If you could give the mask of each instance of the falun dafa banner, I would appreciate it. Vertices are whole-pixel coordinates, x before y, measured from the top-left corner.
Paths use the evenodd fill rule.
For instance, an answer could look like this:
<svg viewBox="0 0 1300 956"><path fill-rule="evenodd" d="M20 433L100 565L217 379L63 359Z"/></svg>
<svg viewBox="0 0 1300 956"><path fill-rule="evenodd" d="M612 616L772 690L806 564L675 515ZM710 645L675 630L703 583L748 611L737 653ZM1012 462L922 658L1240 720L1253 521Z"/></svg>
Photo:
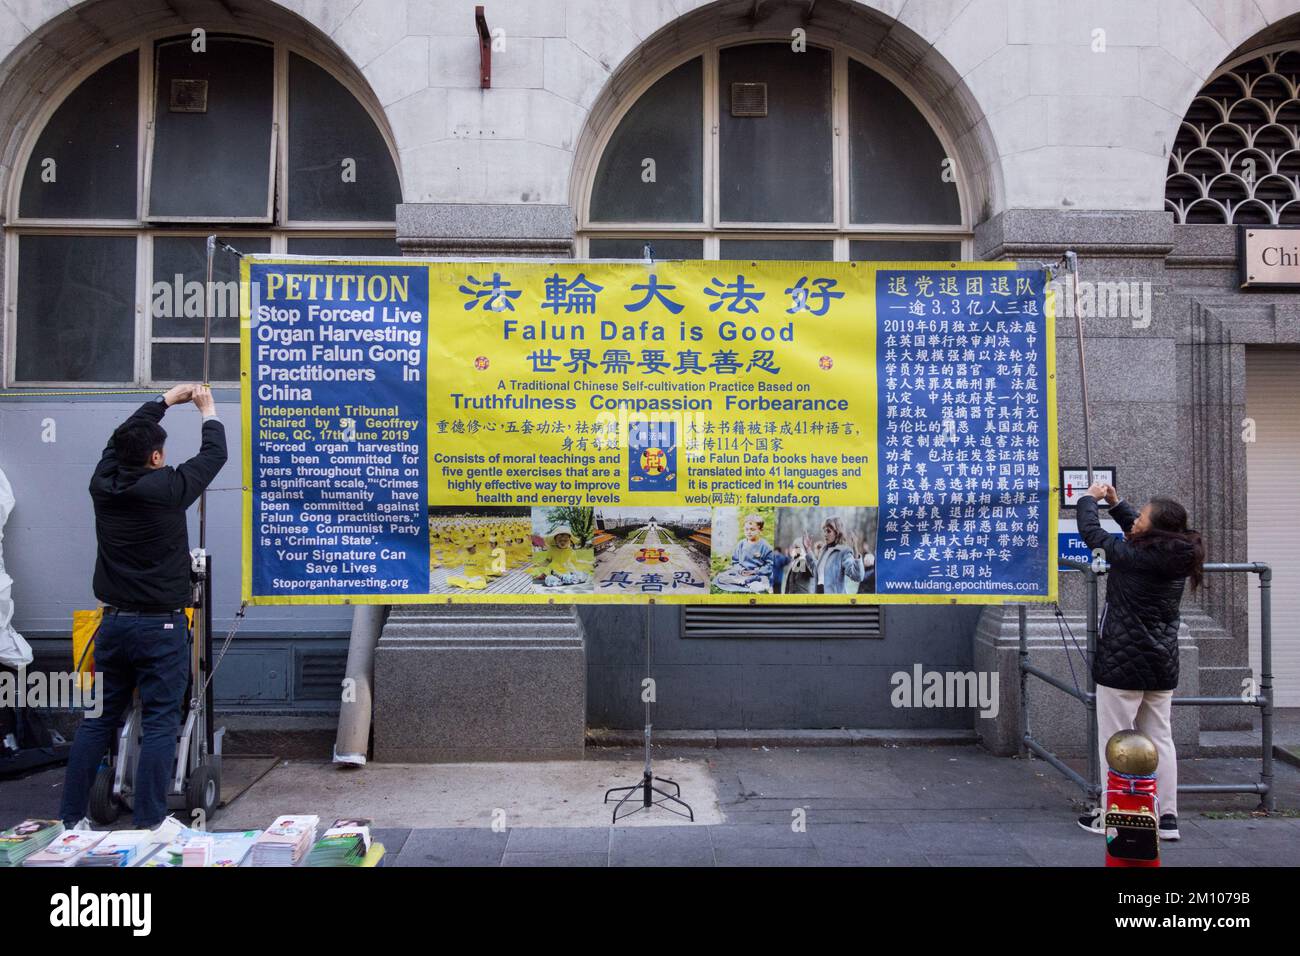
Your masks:
<svg viewBox="0 0 1300 956"><path fill-rule="evenodd" d="M720 261L576 262L338 259L247 255L241 267L244 506L243 598L253 604L478 602L989 603L1056 599L1056 418L1052 300L1045 273L1008 263Z"/></svg>

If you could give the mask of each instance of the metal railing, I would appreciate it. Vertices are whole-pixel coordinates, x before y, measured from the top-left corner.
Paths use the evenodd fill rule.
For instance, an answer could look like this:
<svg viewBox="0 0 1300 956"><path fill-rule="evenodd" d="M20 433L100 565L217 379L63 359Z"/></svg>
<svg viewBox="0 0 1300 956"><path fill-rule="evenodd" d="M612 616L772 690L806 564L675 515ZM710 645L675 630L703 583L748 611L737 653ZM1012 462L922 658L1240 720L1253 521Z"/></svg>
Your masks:
<svg viewBox="0 0 1300 956"><path fill-rule="evenodd" d="M1091 670L1098 639L1098 581L1104 571L1096 572L1089 563L1060 559L1060 566L1084 573L1087 579L1087 665L1086 690L1071 685L1029 662L1026 605L1018 605L1019 665L1021 697L1020 720L1020 739L1024 750L1044 760L1082 789L1090 799L1097 799L1102 791L1096 708L1096 692ZM1173 698L1172 704L1183 706L1243 706L1259 708L1261 716L1262 754L1259 782L1178 784L1178 793L1255 793L1260 795L1260 808L1270 812L1276 808L1276 798L1273 785L1273 735L1271 599L1272 570L1266 563L1207 563L1203 570L1208 573L1249 573L1258 575L1260 591L1260 668L1258 694L1227 697L1201 696ZM1087 710L1088 774L1086 778L1073 769L1032 736L1029 719L1028 680L1032 676L1082 702Z"/></svg>

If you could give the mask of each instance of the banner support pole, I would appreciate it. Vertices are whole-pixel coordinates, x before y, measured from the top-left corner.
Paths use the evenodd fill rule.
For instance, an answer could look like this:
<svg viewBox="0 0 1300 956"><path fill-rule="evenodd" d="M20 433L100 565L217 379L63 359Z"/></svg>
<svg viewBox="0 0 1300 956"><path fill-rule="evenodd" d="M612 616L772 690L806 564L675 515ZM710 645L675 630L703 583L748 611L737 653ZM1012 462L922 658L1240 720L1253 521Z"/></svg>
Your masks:
<svg viewBox="0 0 1300 956"><path fill-rule="evenodd" d="M211 323L213 292L214 259L217 240L216 235L208 235L206 242L206 279L204 289L204 313L202 367L202 384L207 387L210 382ZM200 494L198 519L199 531L199 548L204 550L206 543L206 489Z"/></svg>
<svg viewBox="0 0 1300 956"><path fill-rule="evenodd" d="M612 788L606 791L604 803L609 803L612 794L622 793L614 808L612 822L617 823L620 818L620 811L634 795L641 795L640 803L623 813L621 817L626 817L640 810L660 806L694 822L693 810L681 797L681 786L671 779L654 776L652 764L652 738L651 705L657 694L651 673L652 620L655 602L650 598L643 619L643 636L645 644L646 674L642 687L642 696L645 706L644 747L644 763L641 781L632 785ZM654 785L658 783L669 785L674 789L671 793ZM676 804L683 809L678 809L670 804Z"/></svg>
<svg viewBox="0 0 1300 956"><path fill-rule="evenodd" d="M1084 344L1083 328L1079 305L1079 270L1077 253L1068 249L1064 254L1067 268L1071 276L1071 309L1074 317L1080 376L1083 419L1084 454L1089 486L1093 483L1093 475L1090 433L1090 406Z"/></svg>

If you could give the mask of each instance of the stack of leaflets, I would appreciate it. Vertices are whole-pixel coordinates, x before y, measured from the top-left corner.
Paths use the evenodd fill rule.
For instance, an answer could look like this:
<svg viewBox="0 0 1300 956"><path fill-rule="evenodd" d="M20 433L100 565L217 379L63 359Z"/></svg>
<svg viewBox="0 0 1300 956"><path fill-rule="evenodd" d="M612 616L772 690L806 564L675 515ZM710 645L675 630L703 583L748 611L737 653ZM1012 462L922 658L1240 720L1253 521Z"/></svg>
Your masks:
<svg viewBox="0 0 1300 956"><path fill-rule="evenodd" d="M206 867L211 865L214 845L214 838L208 834L196 834L186 839L181 846L181 863L183 867Z"/></svg>
<svg viewBox="0 0 1300 956"><path fill-rule="evenodd" d="M311 867L354 866L362 864L371 846L369 827L371 821L367 819L342 819L334 821L312 848L306 862Z"/></svg>
<svg viewBox="0 0 1300 956"><path fill-rule="evenodd" d="M150 868L167 868L184 866L183 852L188 839L199 836L210 836L212 843L210 859L206 866L227 868L240 866L243 862L253 844L262 831L255 830L223 832L207 834L197 830L186 830L184 834L151 857L143 866Z"/></svg>
<svg viewBox="0 0 1300 956"><path fill-rule="evenodd" d="M20 866L28 856L43 849L65 830L60 820L28 819L17 825L0 833L0 867Z"/></svg>
<svg viewBox="0 0 1300 956"><path fill-rule="evenodd" d="M191 837L201 835L202 831L188 828L184 828L180 833L176 835L157 852L150 857L143 865L150 868L163 867L178 867L182 865L182 851L187 840Z"/></svg>
<svg viewBox="0 0 1300 956"><path fill-rule="evenodd" d="M256 839L251 849L251 866L296 866L315 840L319 817L314 815L288 815L278 817L271 826Z"/></svg>
<svg viewBox="0 0 1300 956"><path fill-rule="evenodd" d="M26 867L64 867L74 865L81 854L95 846L108 835L105 831L66 831L45 848L29 856L22 865Z"/></svg>
<svg viewBox="0 0 1300 956"><path fill-rule="evenodd" d="M261 834L261 830L249 830L214 834L214 842L211 866L224 868L241 866L250 849Z"/></svg>
<svg viewBox="0 0 1300 956"><path fill-rule="evenodd" d="M75 865L79 867L127 867L139 864L158 848L157 836L154 830L121 830L109 832L97 845L83 853L77 860Z"/></svg>

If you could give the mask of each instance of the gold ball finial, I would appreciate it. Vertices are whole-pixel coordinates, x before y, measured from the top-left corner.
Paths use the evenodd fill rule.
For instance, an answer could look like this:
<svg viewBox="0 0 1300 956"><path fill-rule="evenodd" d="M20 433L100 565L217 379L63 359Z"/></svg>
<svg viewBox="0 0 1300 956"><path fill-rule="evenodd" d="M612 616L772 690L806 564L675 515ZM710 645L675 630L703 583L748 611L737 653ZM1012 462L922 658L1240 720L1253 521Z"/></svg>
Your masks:
<svg viewBox="0 0 1300 956"><path fill-rule="evenodd" d="M1106 746L1106 756L1108 765L1116 771L1133 776L1149 776L1155 773L1158 763L1158 754L1154 744L1147 736L1135 730L1121 730L1110 738Z"/></svg>

